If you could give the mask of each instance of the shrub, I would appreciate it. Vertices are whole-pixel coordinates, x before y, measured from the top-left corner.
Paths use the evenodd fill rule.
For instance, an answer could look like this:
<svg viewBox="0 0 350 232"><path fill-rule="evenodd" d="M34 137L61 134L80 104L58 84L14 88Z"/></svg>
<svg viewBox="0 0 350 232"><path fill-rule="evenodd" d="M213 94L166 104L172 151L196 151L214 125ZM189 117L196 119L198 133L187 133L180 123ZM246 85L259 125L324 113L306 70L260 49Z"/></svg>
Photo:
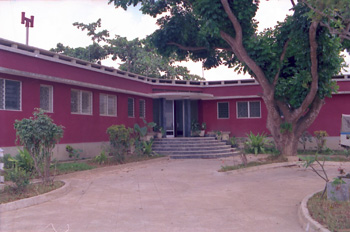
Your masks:
<svg viewBox="0 0 350 232"><path fill-rule="evenodd" d="M328 135L329 134L325 131L319 130L321 131L314 131L315 138L317 146L316 147L318 153L319 151L319 153L323 151L326 147L326 138Z"/></svg>
<svg viewBox="0 0 350 232"><path fill-rule="evenodd" d="M302 135L299 140L299 143L303 145L303 152L307 151L306 150L306 146L307 142L311 143L312 141L312 136L308 131L304 131Z"/></svg>
<svg viewBox="0 0 350 232"><path fill-rule="evenodd" d="M17 166L22 169L26 171L27 173L31 173L33 172L35 167L34 168L34 163L33 159L30 155L28 151L26 149L20 150L22 149L18 149L18 153L15 158Z"/></svg>
<svg viewBox="0 0 350 232"><path fill-rule="evenodd" d="M95 162L101 165L102 164L103 164L107 161L107 157L104 150L100 153L101 154L97 156L92 160Z"/></svg>
<svg viewBox="0 0 350 232"><path fill-rule="evenodd" d="M14 166L14 162L12 156L9 154L5 154L3 157L4 169L12 169Z"/></svg>
<svg viewBox="0 0 350 232"><path fill-rule="evenodd" d="M38 175L42 178L43 182L47 184L51 182L50 177L50 166L51 162L52 152L55 146L63 136L63 126L57 126L49 116L44 113L41 109L37 109L29 119L25 118L21 120L15 120L14 127L16 131L17 141L19 140L21 145L27 150L33 159L35 168ZM43 170L40 168L43 167Z"/></svg>
<svg viewBox="0 0 350 232"><path fill-rule="evenodd" d="M127 129L124 125L113 125L107 129L107 133L109 134L110 146L110 151L111 153L118 162L123 162L125 158L125 155L131 144L131 134L132 130L131 129Z"/></svg>
<svg viewBox="0 0 350 232"><path fill-rule="evenodd" d="M250 153L254 153L256 155L261 153L265 153L265 148L270 145L270 143L267 138L267 137L264 133L255 135L251 132L250 133L248 136L248 140L244 143L246 152Z"/></svg>
<svg viewBox="0 0 350 232"><path fill-rule="evenodd" d="M10 187L16 192L18 193L22 192L26 189L30 182L31 175L21 168L15 167L15 168L9 171L8 172L7 176L9 180L13 182L14 184L14 185Z"/></svg>
<svg viewBox="0 0 350 232"><path fill-rule="evenodd" d="M65 148L68 153L69 157L69 158L73 158L75 162L78 158L79 160L80 155L82 152L82 150L80 149L74 149L72 146L68 145L67 144L66 148Z"/></svg>

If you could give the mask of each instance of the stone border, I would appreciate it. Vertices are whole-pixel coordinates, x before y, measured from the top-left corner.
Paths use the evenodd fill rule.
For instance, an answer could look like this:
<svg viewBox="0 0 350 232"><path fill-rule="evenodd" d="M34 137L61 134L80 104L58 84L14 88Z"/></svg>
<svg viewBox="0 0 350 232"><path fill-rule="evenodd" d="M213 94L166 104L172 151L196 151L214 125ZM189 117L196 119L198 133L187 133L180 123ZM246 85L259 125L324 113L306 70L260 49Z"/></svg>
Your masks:
<svg viewBox="0 0 350 232"><path fill-rule="evenodd" d="M309 199L317 193L323 190L319 190L319 191L313 193L305 197L302 201L299 207L298 214L299 221L305 231L316 232L331 232L322 225L313 219L309 213L309 211L307 207L307 203Z"/></svg>
<svg viewBox="0 0 350 232"><path fill-rule="evenodd" d="M58 189L36 196L19 200L12 202L1 204L0 205L0 213L4 212L11 211L39 204L49 201L62 196L67 193L72 189L70 183L66 181L60 180L60 181L64 182L64 185Z"/></svg>

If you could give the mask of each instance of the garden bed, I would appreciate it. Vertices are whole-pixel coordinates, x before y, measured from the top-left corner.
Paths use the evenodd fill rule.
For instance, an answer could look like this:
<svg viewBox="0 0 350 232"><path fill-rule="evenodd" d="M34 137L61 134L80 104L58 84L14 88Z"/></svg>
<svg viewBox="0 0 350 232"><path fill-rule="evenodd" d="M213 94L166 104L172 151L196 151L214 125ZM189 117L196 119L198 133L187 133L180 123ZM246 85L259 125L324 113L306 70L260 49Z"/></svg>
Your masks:
<svg viewBox="0 0 350 232"><path fill-rule="evenodd" d="M331 231L337 232L346 231L350 231L350 202L344 202L328 200L327 201L327 197L321 199L321 191L310 198L307 203L307 207L311 216L314 220L318 222Z"/></svg>

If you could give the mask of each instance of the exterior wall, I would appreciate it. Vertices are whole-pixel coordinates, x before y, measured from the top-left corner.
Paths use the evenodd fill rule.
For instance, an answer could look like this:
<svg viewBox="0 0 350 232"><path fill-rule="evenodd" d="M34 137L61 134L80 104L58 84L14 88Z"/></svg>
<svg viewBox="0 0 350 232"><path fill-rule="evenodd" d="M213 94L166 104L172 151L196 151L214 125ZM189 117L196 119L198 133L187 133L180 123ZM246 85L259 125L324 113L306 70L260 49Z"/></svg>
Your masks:
<svg viewBox="0 0 350 232"><path fill-rule="evenodd" d="M14 149L16 137L13 125L15 121L32 116L33 111L40 106L40 84L53 86L53 113L47 113L54 121L58 125L64 126L64 135L60 143L65 144L73 144L77 143L82 144L87 143L99 143L108 141L108 136L106 131L109 126L116 124L123 124L127 127L133 127L135 123L143 125L143 120L139 116L139 100L142 99L146 101L146 121L152 121L153 114L151 109L153 104L152 99L134 95L110 92L50 82L37 80L21 77L1 74L0 78L15 80L21 81L22 107L21 111L11 110L0 110L0 121L2 122L0 134L1 142L0 146L5 150L5 153L18 151ZM85 90L92 92L92 115L74 114L71 113L71 89ZM117 116L101 116L99 113L99 93L109 94L117 96ZM135 117L129 118L127 114L127 102L129 97L134 98L134 103ZM60 152L60 157L64 157L63 152ZM78 145L81 147L87 146L86 144L84 146Z"/></svg>
<svg viewBox="0 0 350 232"><path fill-rule="evenodd" d="M267 111L265 106L261 98L244 98L240 99L216 100L208 100L200 102L199 113L199 119L200 123L205 121L207 125L207 131L214 131L218 130L223 131L229 131L231 132L230 136L240 137L244 137L251 131L255 134L264 132L269 133L266 127L266 123ZM237 117L237 101L261 101L261 118L246 118L242 119ZM218 119L218 111L217 106L218 102L229 102L229 119Z"/></svg>
<svg viewBox="0 0 350 232"><path fill-rule="evenodd" d="M12 125L16 119L20 120L31 116L34 109L40 106L40 84L53 85L53 112L48 114L53 118L55 123L65 127L64 136L60 143L55 150L56 156L60 159L66 159L65 145L69 144L76 148L83 149L86 157L97 155L101 145L108 141L107 128L115 124L123 124L130 128L136 123L143 125L143 121L139 116L139 99L146 100L146 115L145 119L149 122L153 120L153 99L159 98L199 100L198 113L199 123L206 122L208 131L231 131L230 136L244 137L251 131L255 133L269 133L266 127L267 110L260 96L262 89L255 80L246 80L203 82L176 80L164 80L154 79L124 72L115 69L60 55L47 51L0 39L0 78L16 80L21 81L21 110L0 110L0 120L1 124L0 137L0 147L4 149L5 153L16 152L15 145L15 131ZM317 130L326 130L330 136L328 147L337 147L337 141L340 131L341 114L350 114L350 77L337 77L340 92L327 100L314 124L308 129L311 134ZM93 115L71 114L71 89L92 91ZM261 101L261 118L237 118L237 105L238 101ZM99 93L109 94L117 96L117 116L99 116ZM229 102L229 119L218 119L218 102ZM129 118L127 114L128 97L134 97L135 117Z"/></svg>

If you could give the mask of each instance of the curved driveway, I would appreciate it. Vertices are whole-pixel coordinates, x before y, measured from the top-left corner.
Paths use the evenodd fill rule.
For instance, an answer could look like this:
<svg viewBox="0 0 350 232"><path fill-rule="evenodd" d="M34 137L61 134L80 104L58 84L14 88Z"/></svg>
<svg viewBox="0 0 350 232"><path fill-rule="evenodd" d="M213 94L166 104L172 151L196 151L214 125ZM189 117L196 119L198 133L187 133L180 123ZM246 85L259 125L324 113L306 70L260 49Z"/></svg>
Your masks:
<svg viewBox="0 0 350 232"><path fill-rule="evenodd" d="M165 158L155 160L94 170L63 176L61 178L70 182L72 189L68 194L48 202L22 209L1 213L0 218L0 231L33 231L37 232L46 231L55 231L59 232L68 231L127 231L134 232L141 231L145 232L166 231L192 232L197 231L257 231L261 232L286 231L296 232L303 231L298 221L297 213L300 202L306 195L323 188L324 184L321 179L311 172L300 167L263 168L255 171L220 173L216 172L222 165L231 163L230 159L223 160L170 160ZM337 166L333 165L330 169L331 173L335 174Z"/></svg>

